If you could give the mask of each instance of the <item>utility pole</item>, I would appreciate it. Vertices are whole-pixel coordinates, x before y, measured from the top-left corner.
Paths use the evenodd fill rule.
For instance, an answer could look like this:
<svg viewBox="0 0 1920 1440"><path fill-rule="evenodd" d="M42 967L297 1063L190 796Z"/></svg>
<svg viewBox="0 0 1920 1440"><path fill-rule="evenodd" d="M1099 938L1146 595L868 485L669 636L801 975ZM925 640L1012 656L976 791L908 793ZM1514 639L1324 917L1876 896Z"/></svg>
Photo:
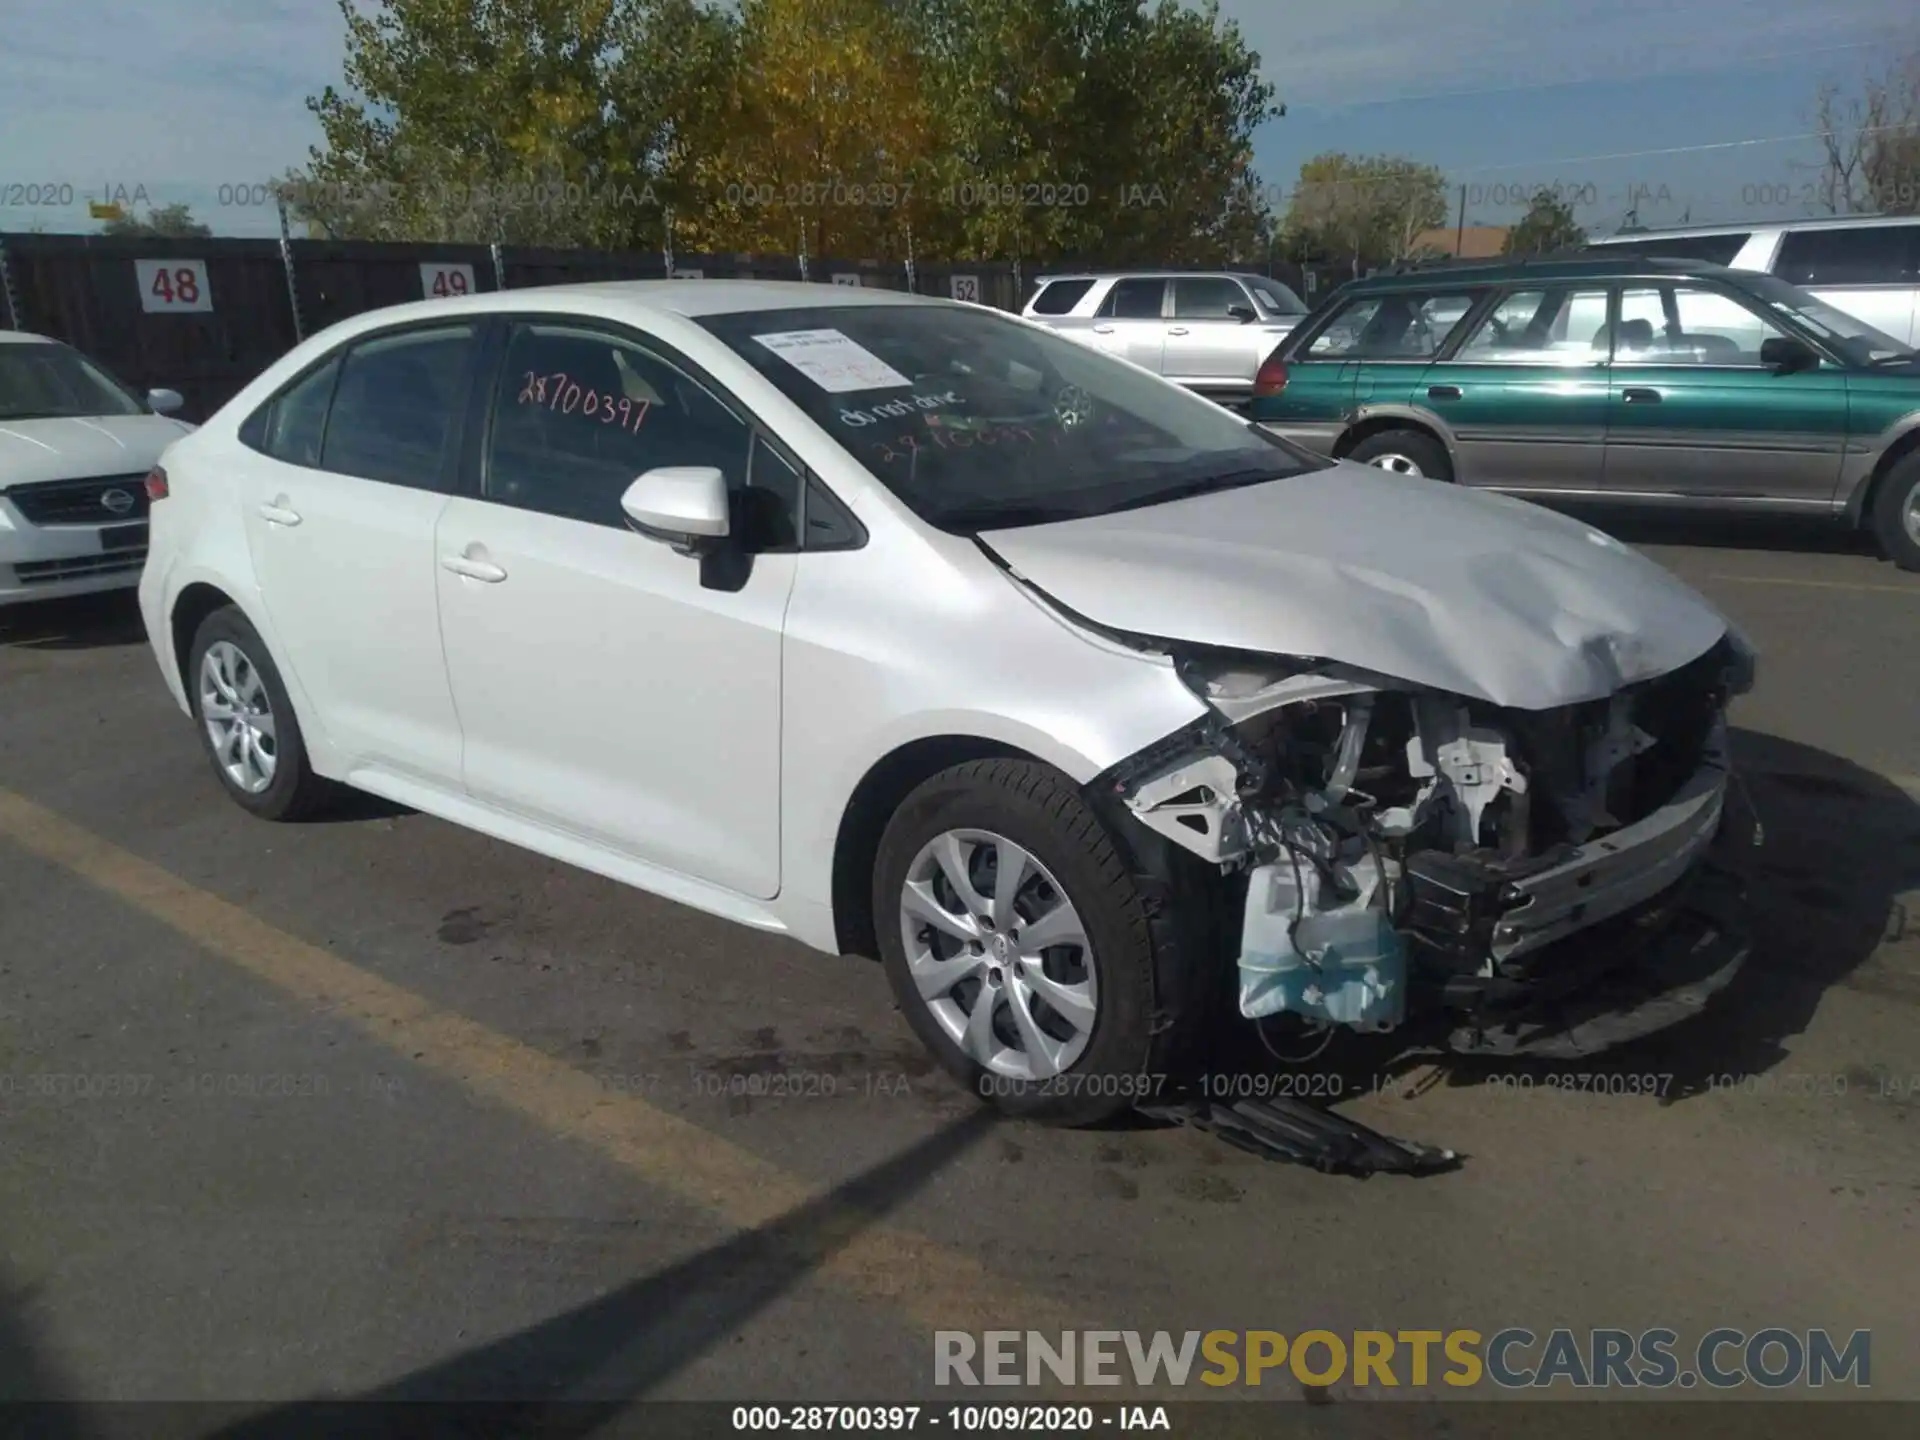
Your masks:
<svg viewBox="0 0 1920 1440"><path fill-rule="evenodd" d="M1468 188L1464 181L1460 187L1456 236L1455 259L1463 258L1465 218Z"/></svg>

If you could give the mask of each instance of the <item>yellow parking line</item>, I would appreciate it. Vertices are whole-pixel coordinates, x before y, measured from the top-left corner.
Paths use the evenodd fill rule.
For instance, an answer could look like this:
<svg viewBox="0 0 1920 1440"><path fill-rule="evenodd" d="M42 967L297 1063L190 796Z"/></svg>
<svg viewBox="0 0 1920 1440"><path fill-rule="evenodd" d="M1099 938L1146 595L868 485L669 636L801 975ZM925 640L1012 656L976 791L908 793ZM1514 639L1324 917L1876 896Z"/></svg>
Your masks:
<svg viewBox="0 0 1920 1440"><path fill-rule="evenodd" d="M1778 577L1769 577L1714 573L1707 578L1742 583L1768 585L1891 593L1920 598L1920 585L1887 585Z"/></svg>
<svg viewBox="0 0 1920 1440"><path fill-rule="evenodd" d="M0 835L172 928L194 944L313 1007L348 1019L379 1043L566 1138L590 1145L647 1184L716 1214L742 1231L762 1227L824 1194L809 1182L686 1120L629 1094L609 1092L587 1074L308 944L18 795L0 787ZM841 1205L824 1228L839 1244L815 1272L856 1299L889 1303L929 1328L981 1330L1011 1323L1063 1327L1060 1306L954 1250Z"/></svg>

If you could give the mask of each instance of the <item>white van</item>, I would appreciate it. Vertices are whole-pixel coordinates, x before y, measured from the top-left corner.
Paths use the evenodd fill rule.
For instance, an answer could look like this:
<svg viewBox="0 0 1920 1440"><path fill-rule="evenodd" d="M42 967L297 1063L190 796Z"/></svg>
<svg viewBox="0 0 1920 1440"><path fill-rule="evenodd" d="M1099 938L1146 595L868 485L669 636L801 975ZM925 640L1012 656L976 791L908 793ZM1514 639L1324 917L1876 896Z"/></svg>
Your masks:
<svg viewBox="0 0 1920 1440"><path fill-rule="evenodd" d="M1775 275L1908 344L1920 343L1920 219L1920 215L1852 217L1762 224L1629 231L1589 243L1612 250L1626 249L1637 255L1696 260Z"/></svg>

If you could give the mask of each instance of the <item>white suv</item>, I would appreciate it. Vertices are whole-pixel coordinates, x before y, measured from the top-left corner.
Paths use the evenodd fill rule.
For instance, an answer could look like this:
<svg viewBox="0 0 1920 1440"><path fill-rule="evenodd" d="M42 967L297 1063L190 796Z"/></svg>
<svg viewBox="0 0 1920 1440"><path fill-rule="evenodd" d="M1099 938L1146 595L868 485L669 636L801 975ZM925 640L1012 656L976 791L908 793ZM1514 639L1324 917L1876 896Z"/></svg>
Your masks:
<svg viewBox="0 0 1920 1440"><path fill-rule="evenodd" d="M1257 370L1308 311L1305 304L1288 286L1256 274L1220 273L1088 273L1042 277L1022 314L1081 342L1130 361L1211 398L1232 402L1250 398Z"/></svg>
<svg viewBox="0 0 1920 1440"><path fill-rule="evenodd" d="M1633 231L1590 242L1613 252L1696 260L1775 275L1909 345L1920 345L1920 216L1870 216L1757 225Z"/></svg>

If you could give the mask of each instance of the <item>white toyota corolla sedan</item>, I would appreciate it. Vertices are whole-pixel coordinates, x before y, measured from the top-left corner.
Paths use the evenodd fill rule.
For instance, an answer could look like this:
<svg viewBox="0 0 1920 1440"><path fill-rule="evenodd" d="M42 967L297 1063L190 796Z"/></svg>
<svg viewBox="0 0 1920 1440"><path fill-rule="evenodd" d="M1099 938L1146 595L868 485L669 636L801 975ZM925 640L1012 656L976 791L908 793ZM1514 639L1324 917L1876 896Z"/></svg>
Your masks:
<svg viewBox="0 0 1920 1440"><path fill-rule="evenodd" d="M1667 1024L1727 981L1745 952L1712 855L1728 792L1724 705L1752 681L1753 651L1706 602L1658 566L1581 523L1520 502L1314 457L1145 371L982 307L815 284L671 281L526 290L381 309L307 340L161 459L140 600L160 668L234 801L269 820L303 816L343 785L374 793L704 910L832 952L879 954L911 1026L953 1073L1010 1111L1071 1123L1105 1117L1197 1063L1234 1012L1308 1051L1339 1033L1425 1026L1455 1050L1566 1054Z"/></svg>

